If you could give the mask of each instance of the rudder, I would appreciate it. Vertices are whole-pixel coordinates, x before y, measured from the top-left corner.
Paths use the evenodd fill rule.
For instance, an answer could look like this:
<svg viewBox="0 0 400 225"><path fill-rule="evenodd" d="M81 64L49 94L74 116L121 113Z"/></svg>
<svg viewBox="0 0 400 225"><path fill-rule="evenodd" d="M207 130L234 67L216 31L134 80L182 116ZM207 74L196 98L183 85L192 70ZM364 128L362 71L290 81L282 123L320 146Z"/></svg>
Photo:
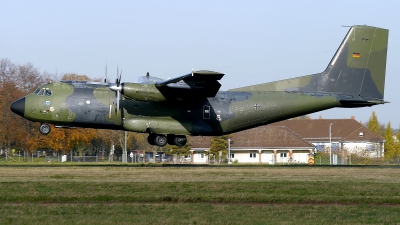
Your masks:
<svg viewBox="0 0 400 225"><path fill-rule="evenodd" d="M388 30L380 28L368 26L352 26L325 71L320 74L318 87L318 91L335 93L356 96L363 98L383 100L384 94L384 89L386 65L388 38Z"/></svg>

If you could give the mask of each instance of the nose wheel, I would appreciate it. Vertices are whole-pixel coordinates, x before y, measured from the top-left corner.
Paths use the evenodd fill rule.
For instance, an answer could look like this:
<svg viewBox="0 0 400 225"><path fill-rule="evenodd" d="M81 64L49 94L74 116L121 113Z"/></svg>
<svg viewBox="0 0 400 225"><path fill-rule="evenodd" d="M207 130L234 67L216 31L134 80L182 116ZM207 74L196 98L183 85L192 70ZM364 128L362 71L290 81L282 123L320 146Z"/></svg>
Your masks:
<svg viewBox="0 0 400 225"><path fill-rule="evenodd" d="M46 135L50 133L51 129L49 124L48 124L42 123L44 124L41 124L39 128L39 132L43 135Z"/></svg>

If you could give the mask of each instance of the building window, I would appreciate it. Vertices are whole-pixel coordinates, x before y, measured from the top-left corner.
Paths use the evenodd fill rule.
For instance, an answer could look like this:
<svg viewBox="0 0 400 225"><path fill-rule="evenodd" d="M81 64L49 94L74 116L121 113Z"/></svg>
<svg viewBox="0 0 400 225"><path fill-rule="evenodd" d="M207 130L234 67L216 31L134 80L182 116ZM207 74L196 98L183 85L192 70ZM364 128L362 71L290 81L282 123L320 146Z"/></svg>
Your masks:
<svg viewBox="0 0 400 225"><path fill-rule="evenodd" d="M200 152L196 155L198 155L198 158L204 158L204 152Z"/></svg>
<svg viewBox="0 0 400 225"><path fill-rule="evenodd" d="M256 151L250 151L250 158L256 158Z"/></svg>
<svg viewBox="0 0 400 225"><path fill-rule="evenodd" d="M320 152L325 152L325 144L317 144L316 147L317 151Z"/></svg>
<svg viewBox="0 0 400 225"><path fill-rule="evenodd" d="M363 137L364 136L363 132L359 132L359 137Z"/></svg>
<svg viewBox="0 0 400 225"><path fill-rule="evenodd" d="M281 158L286 158L287 157L287 153L285 152L281 152L280 155Z"/></svg>
<svg viewBox="0 0 400 225"><path fill-rule="evenodd" d="M232 153L230 155L231 160L233 157L234 159L234 155L236 154Z"/></svg>
<svg viewBox="0 0 400 225"><path fill-rule="evenodd" d="M333 151L338 151L339 149L339 143L332 143L332 146L331 147Z"/></svg>
<svg viewBox="0 0 400 225"><path fill-rule="evenodd" d="M375 151L376 149L376 148L375 144L371 143L367 143L369 144L366 144L366 150L371 151Z"/></svg>

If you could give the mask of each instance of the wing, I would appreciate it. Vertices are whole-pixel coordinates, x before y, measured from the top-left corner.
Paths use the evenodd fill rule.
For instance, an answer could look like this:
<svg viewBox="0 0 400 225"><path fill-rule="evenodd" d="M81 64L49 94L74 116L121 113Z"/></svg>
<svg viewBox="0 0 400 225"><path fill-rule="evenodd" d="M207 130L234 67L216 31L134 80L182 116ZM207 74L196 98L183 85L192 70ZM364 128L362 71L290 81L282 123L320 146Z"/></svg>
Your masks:
<svg viewBox="0 0 400 225"><path fill-rule="evenodd" d="M218 91L221 85L218 81L225 75L217 72L201 70L203 71L193 71L192 73L178 77L166 80L156 82L155 87L164 95L166 99L177 99L181 100L188 99L210 97L214 97Z"/></svg>

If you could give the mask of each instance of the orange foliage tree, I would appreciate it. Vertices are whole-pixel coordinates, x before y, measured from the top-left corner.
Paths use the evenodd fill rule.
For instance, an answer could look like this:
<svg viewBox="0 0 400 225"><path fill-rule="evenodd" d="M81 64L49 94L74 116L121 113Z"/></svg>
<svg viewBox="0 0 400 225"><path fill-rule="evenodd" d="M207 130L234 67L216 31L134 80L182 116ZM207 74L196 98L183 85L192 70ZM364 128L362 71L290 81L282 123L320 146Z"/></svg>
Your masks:
<svg viewBox="0 0 400 225"><path fill-rule="evenodd" d="M26 150L28 141L32 136L31 130L35 123L30 122L11 112L10 107L11 103L26 95L45 82L52 75L45 73L40 73L32 64L18 65L11 63L11 61L7 59L0 59L0 114L1 112L0 121L0 149L9 149L14 148L20 150Z"/></svg>
<svg viewBox="0 0 400 225"><path fill-rule="evenodd" d="M35 123L27 120L11 112L10 107L11 103L32 92L38 87L50 80L56 79L56 76L48 73L40 73L32 64L18 65L12 63L7 59L0 59L0 150L14 148L18 150L34 152L39 149L56 153L69 153L82 155L83 154L95 154L102 149L106 148L106 154L112 143L120 148L119 149L123 148L124 131L85 129L84 128L68 129L56 128L52 125L52 131L47 135L41 135L38 131L39 123ZM150 150L151 146L147 144L147 136L143 134L128 132L128 150ZM71 73L62 75L62 80L77 80L99 81L102 79L91 79L85 75L80 75Z"/></svg>

